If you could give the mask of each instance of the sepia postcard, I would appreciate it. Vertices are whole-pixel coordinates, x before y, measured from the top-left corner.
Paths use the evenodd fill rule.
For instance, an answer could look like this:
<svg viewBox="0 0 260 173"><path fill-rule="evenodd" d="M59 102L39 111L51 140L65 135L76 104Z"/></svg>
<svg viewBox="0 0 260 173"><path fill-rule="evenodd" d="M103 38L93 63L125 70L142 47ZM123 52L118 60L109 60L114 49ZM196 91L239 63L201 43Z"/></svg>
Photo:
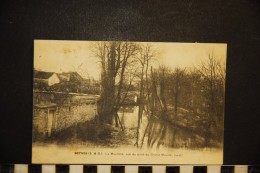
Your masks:
<svg viewBox="0 0 260 173"><path fill-rule="evenodd" d="M34 40L33 100L32 163L49 164L58 164L62 163L73 164L223 164L223 157L225 90L227 43L174 43L152 42L106 41L72 41Z"/></svg>

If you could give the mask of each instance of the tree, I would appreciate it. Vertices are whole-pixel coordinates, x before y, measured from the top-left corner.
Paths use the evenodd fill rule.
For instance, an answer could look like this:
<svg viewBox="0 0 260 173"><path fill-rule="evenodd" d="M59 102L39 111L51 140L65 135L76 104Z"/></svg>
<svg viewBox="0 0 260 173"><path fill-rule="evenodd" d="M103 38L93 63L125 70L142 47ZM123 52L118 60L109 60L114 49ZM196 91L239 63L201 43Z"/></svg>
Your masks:
<svg viewBox="0 0 260 173"><path fill-rule="evenodd" d="M142 147L145 136L147 132L147 145L150 149L151 148L155 145L156 141L157 143L156 147L159 148L159 146L164 142L162 142L165 137L167 129L167 123L163 123L167 118L168 120L167 105L167 82L169 74L169 70L166 66L161 66L156 70L154 72L151 66L151 87L150 91L151 93L151 97L147 103L147 104L151 105L149 107L151 113L150 114L146 128L143 136L142 141L141 147Z"/></svg>
<svg viewBox="0 0 260 173"><path fill-rule="evenodd" d="M97 104L98 104L97 109L100 121L104 123L113 124L113 117L115 117L116 122L116 126L118 126L118 121L120 121L117 113L122 103L127 95L128 90L123 94L123 86L125 78L126 70L131 64L131 58L135 57L140 47L136 43L128 42L99 42L95 47L94 51L95 55L99 58L101 66L101 89L100 98ZM115 82L118 81L118 83Z"/></svg>
<svg viewBox="0 0 260 173"><path fill-rule="evenodd" d="M171 76L172 81L171 82L173 83L171 83L173 95L174 109L174 116L175 118L178 114L178 110L180 99L181 91L183 88L183 83L184 79L183 79L185 75L185 69L175 68L174 72L172 74L172 78Z"/></svg>
<svg viewBox="0 0 260 173"><path fill-rule="evenodd" d="M202 97L201 82L202 76L199 71L195 68L193 68L189 70L188 76L186 80L190 83L188 83L187 96L189 98L186 102L188 103L187 108L191 110L193 113L198 114L202 109L202 103L203 105Z"/></svg>
<svg viewBox="0 0 260 173"><path fill-rule="evenodd" d="M207 146L209 142L209 136L213 133L223 133L223 122L224 106L224 102L225 80L225 68L223 64L219 61L213 53L212 53L208 55L208 57L207 61L203 62L198 70L201 73L202 77L202 86L203 96L206 108L205 112L208 119L207 128L206 126L207 131L205 143ZM219 135L217 136L221 136L223 135Z"/></svg>
<svg viewBox="0 0 260 173"><path fill-rule="evenodd" d="M140 77L139 99L138 121L137 130L137 136L135 145L138 147L139 143L138 144L139 138L139 130L142 119L142 116L144 108L144 102L150 101L149 100L149 95L150 93L148 92L149 88L148 77L148 70L151 65L152 58L155 56L155 52L152 49L151 45L147 44L141 46L139 52L139 56L137 56L137 60L140 66L141 66ZM146 93L146 95L144 94ZM146 89L146 92L145 91ZM148 100L145 100L146 99Z"/></svg>

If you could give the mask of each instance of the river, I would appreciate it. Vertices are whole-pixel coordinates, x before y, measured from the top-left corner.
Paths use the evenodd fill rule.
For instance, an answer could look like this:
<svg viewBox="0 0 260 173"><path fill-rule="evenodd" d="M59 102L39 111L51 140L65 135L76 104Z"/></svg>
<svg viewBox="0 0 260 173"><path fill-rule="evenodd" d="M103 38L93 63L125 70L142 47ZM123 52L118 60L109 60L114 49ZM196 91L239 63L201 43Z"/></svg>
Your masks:
<svg viewBox="0 0 260 173"><path fill-rule="evenodd" d="M172 123L165 121L159 119L153 118L148 119L147 113L144 111L139 129L138 146L141 147L159 148L163 147L170 148L196 148L202 146L203 142L204 142L204 138L198 135L191 133L179 128L175 127ZM136 144L137 138L138 116L139 107L137 106L122 106L119 111L118 114L123 127L128 131L135 134L135 138L132 141L133 145Z"/></svg>

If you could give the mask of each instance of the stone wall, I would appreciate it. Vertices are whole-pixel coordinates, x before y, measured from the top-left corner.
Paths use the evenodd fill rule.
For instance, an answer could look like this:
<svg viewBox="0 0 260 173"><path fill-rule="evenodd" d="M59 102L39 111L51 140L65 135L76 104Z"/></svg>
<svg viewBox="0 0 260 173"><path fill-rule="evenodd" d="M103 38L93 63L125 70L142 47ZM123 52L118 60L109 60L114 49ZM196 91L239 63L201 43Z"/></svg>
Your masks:
<svg viewBox="0 0 260 173"><path fill-rule="evenodd" d="M49 136L54 132L60 131L78 123L87 121L92 119L96 116L97 112L96 108L96 104L93 100L89 101L90 96L71 96L73 97L68 97L67 101L66 99L65 99L63 104L58 104L52 101L52 103L56 104L56 107L51 109L45 108L40 108L40 109L34 106L33 117L33 135L39 136L49 134Z"/></svg>

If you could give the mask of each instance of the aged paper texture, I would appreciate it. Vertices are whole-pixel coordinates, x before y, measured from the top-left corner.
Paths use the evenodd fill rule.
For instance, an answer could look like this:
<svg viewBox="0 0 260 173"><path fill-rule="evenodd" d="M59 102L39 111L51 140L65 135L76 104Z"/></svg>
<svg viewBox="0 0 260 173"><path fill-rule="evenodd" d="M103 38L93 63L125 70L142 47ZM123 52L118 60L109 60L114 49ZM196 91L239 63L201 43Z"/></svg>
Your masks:
<svg viewBox="0 0 260 173"><path fill-rule="evenodd" d="M107 41L69 41L35 40L34 45L33 107L33 119L32 162L45 164L50 163L56 164L60 163L77 164L223 164L224 111L225 101L226 50L227 44L203 43L179 43Z"/></svg>

